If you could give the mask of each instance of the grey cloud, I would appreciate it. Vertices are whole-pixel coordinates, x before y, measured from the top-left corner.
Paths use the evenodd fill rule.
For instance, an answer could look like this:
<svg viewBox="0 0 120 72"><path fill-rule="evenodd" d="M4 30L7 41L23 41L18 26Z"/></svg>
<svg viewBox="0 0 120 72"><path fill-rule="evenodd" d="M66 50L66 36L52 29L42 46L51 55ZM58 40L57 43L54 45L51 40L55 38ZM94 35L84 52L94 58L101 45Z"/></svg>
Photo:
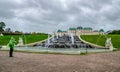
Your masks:
<svg viewBox="0 0 120 72"><path fill-rule="evenodd" d="M15 15L13 11L12 10L8 10L0 9L0 18L11 18L15 17ZM8 14L9 14L9 15L8 16Z"/></svg>
<svg viewBox="0 0 120 72"><path fill-rule="evenodd" d="M119 29L120 25L119 23L120 21L120 1L118 0L11 0L0 0L0 19L1 21L5 21L6 24L11 27L15 30L19 30L18 29L26 32L27 31L48 32L52 32L60 28L65 30L65 29L70 27L85 26L83 27L88 26L95 28L93 29L98 29L103 28L106 30L115 29ZM16 26L16 28L12 27L15 26Z"/></svg>

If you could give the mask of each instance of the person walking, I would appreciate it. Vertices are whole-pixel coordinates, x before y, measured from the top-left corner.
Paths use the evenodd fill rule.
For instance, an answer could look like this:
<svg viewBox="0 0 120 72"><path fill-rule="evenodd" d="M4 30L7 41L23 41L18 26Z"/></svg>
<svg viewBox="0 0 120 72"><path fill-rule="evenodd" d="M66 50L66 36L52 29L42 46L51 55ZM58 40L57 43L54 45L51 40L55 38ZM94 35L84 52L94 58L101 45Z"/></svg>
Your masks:
<svg viewBox="0 0 120 72"><path fill-rule="evenodd" d="M10 48L9 53L9 57L13 57L14 46L16 42L14 38L12 36L9 42L9 46Z"/></svg>

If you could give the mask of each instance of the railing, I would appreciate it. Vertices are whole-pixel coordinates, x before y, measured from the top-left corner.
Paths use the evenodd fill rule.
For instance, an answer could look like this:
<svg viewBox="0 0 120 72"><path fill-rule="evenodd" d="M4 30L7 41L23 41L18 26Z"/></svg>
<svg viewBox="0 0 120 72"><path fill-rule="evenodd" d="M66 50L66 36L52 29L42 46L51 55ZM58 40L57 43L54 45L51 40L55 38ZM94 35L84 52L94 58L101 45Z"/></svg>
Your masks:
<svg viewBox="0 0 120 72"><path fill-rule="evenodd" d="M86 41L81 38L81 37L77 35L82 42L83 40L83 42L92 46L95 48L106 48L103 46L97 45Z"/></svg>

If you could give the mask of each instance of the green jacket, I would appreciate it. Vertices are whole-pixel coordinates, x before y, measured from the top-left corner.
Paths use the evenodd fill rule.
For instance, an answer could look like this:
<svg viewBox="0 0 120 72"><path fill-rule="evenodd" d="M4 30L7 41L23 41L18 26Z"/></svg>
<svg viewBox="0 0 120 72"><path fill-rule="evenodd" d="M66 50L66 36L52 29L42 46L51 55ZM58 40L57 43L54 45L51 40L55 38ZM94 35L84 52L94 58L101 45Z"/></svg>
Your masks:
<svg viewBox="0 0 120 72"><path fill-rule="evenodd" d="M9 42L9 46L10 48L14 48L14 46L16 42L14 38L12 36Z"/></svg>

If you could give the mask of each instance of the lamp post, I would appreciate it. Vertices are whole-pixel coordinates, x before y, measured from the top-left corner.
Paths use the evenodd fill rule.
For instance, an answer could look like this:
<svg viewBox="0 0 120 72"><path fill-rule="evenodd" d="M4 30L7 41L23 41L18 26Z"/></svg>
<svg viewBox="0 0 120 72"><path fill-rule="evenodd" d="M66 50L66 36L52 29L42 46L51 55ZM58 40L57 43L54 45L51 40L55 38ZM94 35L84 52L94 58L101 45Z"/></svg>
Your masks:
<svg viewBox="0 0 120 72"><path fill-rule="evenodd" d="M86 55L88 53L87 48L86 46Z"/></svg>

